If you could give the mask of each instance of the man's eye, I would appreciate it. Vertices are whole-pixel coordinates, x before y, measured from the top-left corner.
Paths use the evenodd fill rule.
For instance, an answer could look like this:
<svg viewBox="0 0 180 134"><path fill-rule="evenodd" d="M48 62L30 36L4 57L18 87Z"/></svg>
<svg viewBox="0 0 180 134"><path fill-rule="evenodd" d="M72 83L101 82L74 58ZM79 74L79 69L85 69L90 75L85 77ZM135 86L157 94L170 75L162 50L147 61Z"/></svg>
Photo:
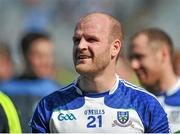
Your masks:
<svg viewBox="0 0 180 134"><path fill-rule="evenodd" d="M128 58L130 61L134 58L133 55L129 54L131 55L128 55Z"/></svg>
<svg viewBox="0 0 180 134"><path fill-rule="evenodd" d="M143 57L141 55L137 55L135 54L133 55L129 55L128 57L130 61L135 59L139 60Z"/></svg>
<svg viewBox="0 0 180 134"><path fill-rule="evenodd" d="M80 40L81 39L75 38L77 39L73 39L74 44L79 44Z"/></svg>
<svg viewBox="0 0 180 134"><path fill-rule="evenodd" d="M93 38L88 38L87 41L91 43L98 41L97 40Z"/></svg>

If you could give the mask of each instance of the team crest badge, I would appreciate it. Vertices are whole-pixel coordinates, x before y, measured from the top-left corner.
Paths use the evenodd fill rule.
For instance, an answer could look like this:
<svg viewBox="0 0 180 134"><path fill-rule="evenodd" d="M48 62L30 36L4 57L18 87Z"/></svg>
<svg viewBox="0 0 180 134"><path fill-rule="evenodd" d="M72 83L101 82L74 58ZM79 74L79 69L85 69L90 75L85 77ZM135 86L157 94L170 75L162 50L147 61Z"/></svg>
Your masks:
<svg viewBox="0 0 180 134"><path fill-rule="evenodd" d="M117 114L117 120L114 120L112 126L115 127L113 126L127 127L131 125L133 128L132 122L133 121L129 120L129 111L118 111Z"/></svg>
<svg viewBox="0 0 180 134"><path fill-rule="evenodd" d="M125 112L117 112L117 118L120 123L123 124L127 123L127 122L129 119L129 112L127 111Z"/></svg>

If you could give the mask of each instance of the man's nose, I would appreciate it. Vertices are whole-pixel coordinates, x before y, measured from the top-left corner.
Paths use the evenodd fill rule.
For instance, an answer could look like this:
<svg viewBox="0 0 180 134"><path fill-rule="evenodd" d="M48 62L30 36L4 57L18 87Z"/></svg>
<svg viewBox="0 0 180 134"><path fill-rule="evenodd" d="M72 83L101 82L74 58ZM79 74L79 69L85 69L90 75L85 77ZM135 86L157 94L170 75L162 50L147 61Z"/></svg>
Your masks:
<svg viewBox="0 0 180 134"><path fill-rule="evenodd" d="M135 70L139 68L140 66L140 64L138 60L136 59L131 59L131 67Z"/></svg>
<svg viewBox="0 0 180 134"><path fill-rule="evenodd" d="M87 43L85 39L83 38L82 37L78 45L79 50L80 49L87 49Z"/></svg>

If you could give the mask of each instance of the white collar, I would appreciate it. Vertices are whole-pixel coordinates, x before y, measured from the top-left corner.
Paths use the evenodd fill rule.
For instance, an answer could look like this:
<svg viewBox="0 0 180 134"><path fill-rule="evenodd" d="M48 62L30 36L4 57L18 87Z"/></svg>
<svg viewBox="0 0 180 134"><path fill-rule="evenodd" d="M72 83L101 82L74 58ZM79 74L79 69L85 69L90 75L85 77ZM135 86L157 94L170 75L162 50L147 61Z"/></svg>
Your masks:
<svg viewBox="0 0 180 134"><path fill-rule="evenodd" d="M169 89L167 90L166 95L169 96L170 96L176 93L180 88L180 79L179 77L175 85Z"/></svg>
<svg viewBox="0 0 180 134"><path fill-rule="evenodd" d="M119 82L119 77L116 73L116 81L114 85L110 90L109 88L109 94L113 94L116 90L118 88ZM79 76L74 82L74 87L75 87L78 94L82 95L83 94L81 90L81 89L78 88L77 85L78 80Z"/></svg>

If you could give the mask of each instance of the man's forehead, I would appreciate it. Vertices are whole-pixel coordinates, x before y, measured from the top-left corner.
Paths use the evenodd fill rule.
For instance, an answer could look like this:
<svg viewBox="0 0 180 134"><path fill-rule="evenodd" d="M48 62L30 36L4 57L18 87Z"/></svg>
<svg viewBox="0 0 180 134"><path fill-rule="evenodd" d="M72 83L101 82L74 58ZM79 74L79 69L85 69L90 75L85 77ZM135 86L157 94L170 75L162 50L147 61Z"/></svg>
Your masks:
<svg viewBox="0 0 180 134"><path fill-rule="evenodd" d="M143 34L140 34L138 35L132 39L131 43L131 47L148 47L149 41L147 36Z"/></svg>
<svg viewBox="0 0 180 134"><path fill-rule="evenodd" d="M157 40L149 39L147 35L145 34L141 34L139 35L134 39L132 44L133 44L134 47L139 48L143 48L147 50L148 49L152 49L152 51L159 50L164 43L164 42Z"/></svg>
<svg viewBox="0 0 180 134"><path fill-rule="evenodd" d="M95 14L91 14L81 18L80 20L81 22L86 21L104 21L102 22L106 21L109 21L109 17L106 15L99 13L93 13Z"/></svg>
<svg viewBox="0 0 180 134"><path fill-rule="evenodd" d="M107 32L108 29L109 31L109 22L107 18L106 19L104 18L99 18L92 16L88 16L90 17L87 17L81 20L80 21L77 25L76 29L75 30L76 32L81 31L96 32L100 31L103 32Z"/></svg>
<svg viewBox="0 0 180 134"><path fill-rule="evenodd" d="M143 33L141 33L137 35L133 38L133 42L148 42L149 40L147 35Z"/></svg>

